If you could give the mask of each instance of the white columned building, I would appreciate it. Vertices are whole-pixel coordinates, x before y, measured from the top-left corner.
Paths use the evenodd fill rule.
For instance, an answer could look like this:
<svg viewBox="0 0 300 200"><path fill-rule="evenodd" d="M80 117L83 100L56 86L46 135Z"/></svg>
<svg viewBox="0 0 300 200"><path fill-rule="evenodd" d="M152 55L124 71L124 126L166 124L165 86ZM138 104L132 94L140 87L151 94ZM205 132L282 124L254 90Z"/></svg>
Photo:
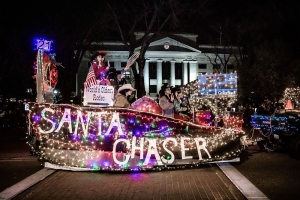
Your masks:
<svg viewBox="0 0 300 200"><path fill-rule="evenodd" d="M144 68L144 83L146 92L149 91L149 60L146 60Z"/></svg>
<svg viewBox="0 0 300 200"><path fill-rule="evenodd" d="M171 71L170 78L170 84L171 86L175 86L175 60L171 60L170 63L171 61L170 73Z"/></svg>
<svg viewBox="0 0 300 200"><path fill-rule="evenodd" d="M215 49L219 47L211 45L199 45L196 43L197 39L197 35L193 34L175 34L169 33L167 34L160 34L154 37L150 43L144 55L145 60L144 73L143 71L145 90L147 95L149 94L154 98L159 91L163 83L167 83L172 86L180 86L185 85L192 81L197 80L199 74L214 73L213 69L214 63L211 62L216 55ZM82 61L78 70L78 76L76 92L83 90L83 84L85 81L90 65L90 58L95 52L95 50L102 50L107 52L105 60L110 62L110 65L114 67L117 71L121 71L124 68L129 57L129 53L122 42L104 42L92 43L94 51L87 51ZM127 82L134 84L133 80L132 70L128 70L126 73ZM143 33L136 33L136 38L137 40L143 37ZM230 61L230 65L236 65L234 58L236 57L234 55ZM135 52L139 52L141 47L136 47ZM232 55L228 53L227 56ZM131 68L135 66L136 65L132 65Z"/></svg>
<svg viewBox="0 0 300 200"><path fill-rule="evenodd" d="M182 69L183 73L183 85L187 84L188 82L188 67L187 66L188 62L187 61L183 61L183 71Z"/></svg>
<svg viewBox="0 0 300 200"><path fill-rule="evenodd" d="M162 85L162 60L160 59L158 60L157 61L157 72L156 70L157 74L157 86L156 84L157 89L157 93L158 93ZM148 91L149 94L151 92L149 91ZM147 81L146 79L145 81ZM147 93L147 91L145 92Z"/></svg>
<svg viewBox="0 0 300 200"><path fill-rule="evenodd" d="M189 61L190 67L189 76L189 80L192 81L197 79L198 75L198 65L197 61Z"/></svg>

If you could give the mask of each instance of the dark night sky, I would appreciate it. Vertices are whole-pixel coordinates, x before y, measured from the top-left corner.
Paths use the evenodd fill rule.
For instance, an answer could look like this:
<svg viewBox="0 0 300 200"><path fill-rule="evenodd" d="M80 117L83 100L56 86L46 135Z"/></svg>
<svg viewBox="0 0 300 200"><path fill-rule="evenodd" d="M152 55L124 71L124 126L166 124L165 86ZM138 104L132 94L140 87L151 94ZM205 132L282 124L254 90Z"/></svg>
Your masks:
<svg viewBox="0 0 300 200"><path fill-rule="evenodd" d="M45 16L46 15L50 16L51 21L51 15L64 15L69 12L63 10L69 10L71 6L68 7L68 3L62 3L62 1L51 1L45 2L33 0L34 1L22 1L17 3L14 1L9 1L6 7L2 6L0 13L2 21L2 34L9 37L19 37L15 39L22 41L29 46L26 47L32 47L31 40L35 37L43 36L47 37L50 28L56 24L54 16L53 21L49 22ZM278 15L282 15L285 21L282 27L277 27L284 30L286 30L283 36L288 41L295 40L299 41L300 28L299 26L300 18L299 9L300 9L298 1L292 1L292 2L280 0L265 0L267 1L249 0L242 1L236 0L223 1L217 0L212 0L210 4L211 8L215 9L214 13L220 13L216 15L215 20L219 20L218 17L230 15L235 16L238 18L245 16L238 16L236 10L243 10L245 6L249 6L255 9L266 9L266 13L272 10L278 10ZM69 1L69 5L81 7L82 11L88 13L82 5L74 1ZM209 27L209 23L203 23L198 26L201 27ZM85 3L88 7L94 4L89 4L87 0ZM276 2L273 4L269 3L271 2ZM245 11L245 15L247 15L247 11ZM269 23L273 23L271 20Z"/></svg>
<svg viewBox="0 0 300 200"><path fill-rule="evenodd" d="M2 45L0 58L13 56L14 60L17 55L22 55L28 59L24 67L30 65L34 62L36 52L34 49L33 38L42 37L53 40L55 44L55 38L50 33L52 28L58 25L57 16L67 17L67 13L75 9L81 10L83 14L89 15L90 6L96 6L95 3L69 1L69 5L66 1L23 1L19 2L13 1L8 1L6 6L1 6L0 11L0 15L2 20L1 24L0 39ZM252 11L262 11L266 14L265 19L270 26L273 30L266 30L268 36L272 37L277 30L281 32L280 37L286 42L292 45L293 50L300 53L299 47L300 43L300 23L299 1L267 0L263 1L255 0L230 0L226 1L220 0L212 0L210 6L214 8L214 12L218 14L208 18L209 20L205 19L199 24L199 33L202 33L201 29L209 28L213 20L219 20L228 15L232 16L232 21L233 25L240 19L245 17L249 14L245 8L246 5L251 7ZM285 21L278 28L273 21L267 21L268 17L277 13ZM5 64L0 64L1 74L5 70L10 70ZM256 23L259 17L252 13L253 18L249 18L251 22ZM97 2L101 7L102 0ZM203 34L211 34L206 32L204 30ZM244 12L236 12L241 9ZM277 9L279 12L272 12ZM51 16L48 19L44 16ZM74 27L74 32L78 27ZM276 2L271 5L270 2ZM90 20L94 20L91 16Z"/></svg>

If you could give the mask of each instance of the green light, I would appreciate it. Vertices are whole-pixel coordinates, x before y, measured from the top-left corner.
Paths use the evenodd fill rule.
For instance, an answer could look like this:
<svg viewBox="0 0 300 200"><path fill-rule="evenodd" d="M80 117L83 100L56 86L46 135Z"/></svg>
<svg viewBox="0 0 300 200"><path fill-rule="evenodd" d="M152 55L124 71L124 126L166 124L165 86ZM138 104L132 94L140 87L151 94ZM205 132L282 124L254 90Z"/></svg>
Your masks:
<svg viewBox="0 0 300 200"><path fill-rule="evenodd" d="M93 169L98 170L101 168L96 164L93 164L92 167Z"/></svg>
<svg viewBox="0 0 300 200"><path fill-rule="evenodd" d="M99 135L99 139L102 141L104 138L104 136L103 135Z"/></svg>
<svg viewBox="0 0 300 200"><path fill-rule="evenodd" d="M88 137L84 135L83 138L82 136L83 141L88 141Z"/></svg>

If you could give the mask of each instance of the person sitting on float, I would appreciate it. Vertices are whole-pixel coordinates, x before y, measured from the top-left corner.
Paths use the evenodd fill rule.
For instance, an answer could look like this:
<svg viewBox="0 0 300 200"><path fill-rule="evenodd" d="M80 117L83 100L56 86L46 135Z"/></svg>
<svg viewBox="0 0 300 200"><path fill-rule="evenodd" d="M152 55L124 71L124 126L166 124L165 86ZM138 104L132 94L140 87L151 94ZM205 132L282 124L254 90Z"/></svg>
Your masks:
<svg viewBox="0 0 300 200"><path fill-rule="evenodd" d="M189 120L190 118L190 116L188 116L188 107L184 104L182 100L183 96L183 95L182 91L178 88L174 88L172 91L172 93L174 96L174 118L176 118L184 120Z"/></svg>
<svg viewBox="0 0 300 200"><path fill-rule="evenodd" d="M118 89L118 93L115 96L114 102L113 106L116 107L127 108L131 108L131 104L129 103L128 98L132 93L132 92L137 90L130 85L132 84L124 84Z"/></svg>
<svg viewBox="0 0 300 200"><path fill-rule="evenodd" d="M160 98L159 99L159 104L162 109L162 115L165 115L163 116L174 118L174 96L175 95L171 94L171 86L168 86L168 84L164 84L161 88L160 92L159 93Z"/></svg>
<svg viewBox="0 0 300 200"><path fill-rule="evenodd" d="M105 66L105 61L104 63L105 57L107 53L103 51L98 51L91 57L91 61L92 65L96 78L96 80L98 80L100 81L100 85L111 85L109 80L108 79L108 70L110 67L109 60L107 66Z"/></svg>

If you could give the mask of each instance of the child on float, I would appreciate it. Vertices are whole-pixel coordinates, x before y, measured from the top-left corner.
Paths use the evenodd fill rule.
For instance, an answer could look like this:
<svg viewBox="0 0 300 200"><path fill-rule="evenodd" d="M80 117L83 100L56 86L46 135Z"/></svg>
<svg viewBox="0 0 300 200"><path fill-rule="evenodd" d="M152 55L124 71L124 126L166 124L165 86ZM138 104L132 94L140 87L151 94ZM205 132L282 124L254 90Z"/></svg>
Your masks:
<svg viewBox="0 0 300 200"><path fill-rule="evenodd" d="M102 85L111 85L109 80L108 79L108 73L107 73L110 67L109 60L107 66L105 66L105 62L104 62L106 54L108 54L104 51L97 51L91 58L91 64L93 68L95 74L96 80L99 80L101 86Z"/></svg>

